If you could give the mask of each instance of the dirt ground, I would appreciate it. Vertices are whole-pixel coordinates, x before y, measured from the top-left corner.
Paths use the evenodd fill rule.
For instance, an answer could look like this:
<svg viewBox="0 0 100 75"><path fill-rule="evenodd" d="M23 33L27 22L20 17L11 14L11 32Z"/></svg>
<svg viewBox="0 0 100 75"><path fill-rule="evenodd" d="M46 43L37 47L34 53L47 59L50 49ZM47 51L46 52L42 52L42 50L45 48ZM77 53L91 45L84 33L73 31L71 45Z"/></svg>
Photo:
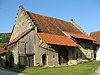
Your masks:
<svg viewBox="0 0 100 75"><path fill-rule="evenodd" d="M98 67L98 68L95 72L94 74L90 74L93 75L100 75L100 67Z"/></svg>

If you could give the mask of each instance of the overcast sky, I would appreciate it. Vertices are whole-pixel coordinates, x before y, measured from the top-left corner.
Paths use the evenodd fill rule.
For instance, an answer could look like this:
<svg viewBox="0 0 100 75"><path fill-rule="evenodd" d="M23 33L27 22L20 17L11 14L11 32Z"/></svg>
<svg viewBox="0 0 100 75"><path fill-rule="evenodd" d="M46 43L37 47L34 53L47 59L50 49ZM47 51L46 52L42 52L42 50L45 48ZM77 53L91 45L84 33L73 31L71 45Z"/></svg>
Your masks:
<svg viewBox="0 0 100 75"><path fill-rule="evenodd" d="M0 33L9 32L11 32L14 24L15 24L16 14L18 13L18 9L20 5L23 5L26 10L29 11L40 14L52 17L61 19L66 21L70 21L70 19L74 19L75 22L84 30L89 34L91 32L100 30L100 0L0 0Z"/></svg>

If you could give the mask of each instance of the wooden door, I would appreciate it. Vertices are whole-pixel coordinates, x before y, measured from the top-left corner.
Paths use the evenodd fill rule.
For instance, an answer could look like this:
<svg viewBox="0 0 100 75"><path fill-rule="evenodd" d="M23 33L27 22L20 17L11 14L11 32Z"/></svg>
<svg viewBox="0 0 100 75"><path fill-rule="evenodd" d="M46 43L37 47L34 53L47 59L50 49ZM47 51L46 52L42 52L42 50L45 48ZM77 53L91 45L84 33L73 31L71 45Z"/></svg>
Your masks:
<svg viewBox="0 0 100 75"><path fill-rule="evenodd" d="M34 66L34 56L32 55L33 56L28 56L28 66L30 67Z"/></svg>

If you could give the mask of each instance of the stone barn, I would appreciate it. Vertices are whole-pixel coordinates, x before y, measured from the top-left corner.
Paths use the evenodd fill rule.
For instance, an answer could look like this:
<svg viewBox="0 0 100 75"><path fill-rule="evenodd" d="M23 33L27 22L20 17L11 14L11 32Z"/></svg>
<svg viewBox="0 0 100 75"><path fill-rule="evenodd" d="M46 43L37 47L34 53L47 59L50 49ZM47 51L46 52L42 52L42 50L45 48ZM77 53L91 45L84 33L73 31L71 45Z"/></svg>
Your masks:
<svg viewBox="0 0 100 75"><path fill-rule="evenodd" d="M68 22L58 19L41 15L30 12L25 10L24 7L20 6L16 18L15 24L12 30L11 38L10 39L7 46L6 45L7 50L11 50L14 57L14 64L16 65L28 67L33 66L53 66L66 65L77 64L77 59L81 59L83 60L87 58L91 60L94 56L93 49L93 41L95 41L95 40L87 35L72 19L70 20L72 21Z"/></svg>

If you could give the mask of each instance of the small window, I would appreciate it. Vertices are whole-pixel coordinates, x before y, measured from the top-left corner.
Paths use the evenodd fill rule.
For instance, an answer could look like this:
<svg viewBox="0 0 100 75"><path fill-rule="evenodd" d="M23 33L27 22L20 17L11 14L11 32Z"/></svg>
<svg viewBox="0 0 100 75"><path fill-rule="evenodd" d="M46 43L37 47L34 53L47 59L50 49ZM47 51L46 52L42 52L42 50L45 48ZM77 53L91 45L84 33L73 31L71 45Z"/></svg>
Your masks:
<svg viewBox="0 0 100 75"><path fill-rule="evenodd" d="M55 58L55 55L53 55L53 58Z"/></svg>

